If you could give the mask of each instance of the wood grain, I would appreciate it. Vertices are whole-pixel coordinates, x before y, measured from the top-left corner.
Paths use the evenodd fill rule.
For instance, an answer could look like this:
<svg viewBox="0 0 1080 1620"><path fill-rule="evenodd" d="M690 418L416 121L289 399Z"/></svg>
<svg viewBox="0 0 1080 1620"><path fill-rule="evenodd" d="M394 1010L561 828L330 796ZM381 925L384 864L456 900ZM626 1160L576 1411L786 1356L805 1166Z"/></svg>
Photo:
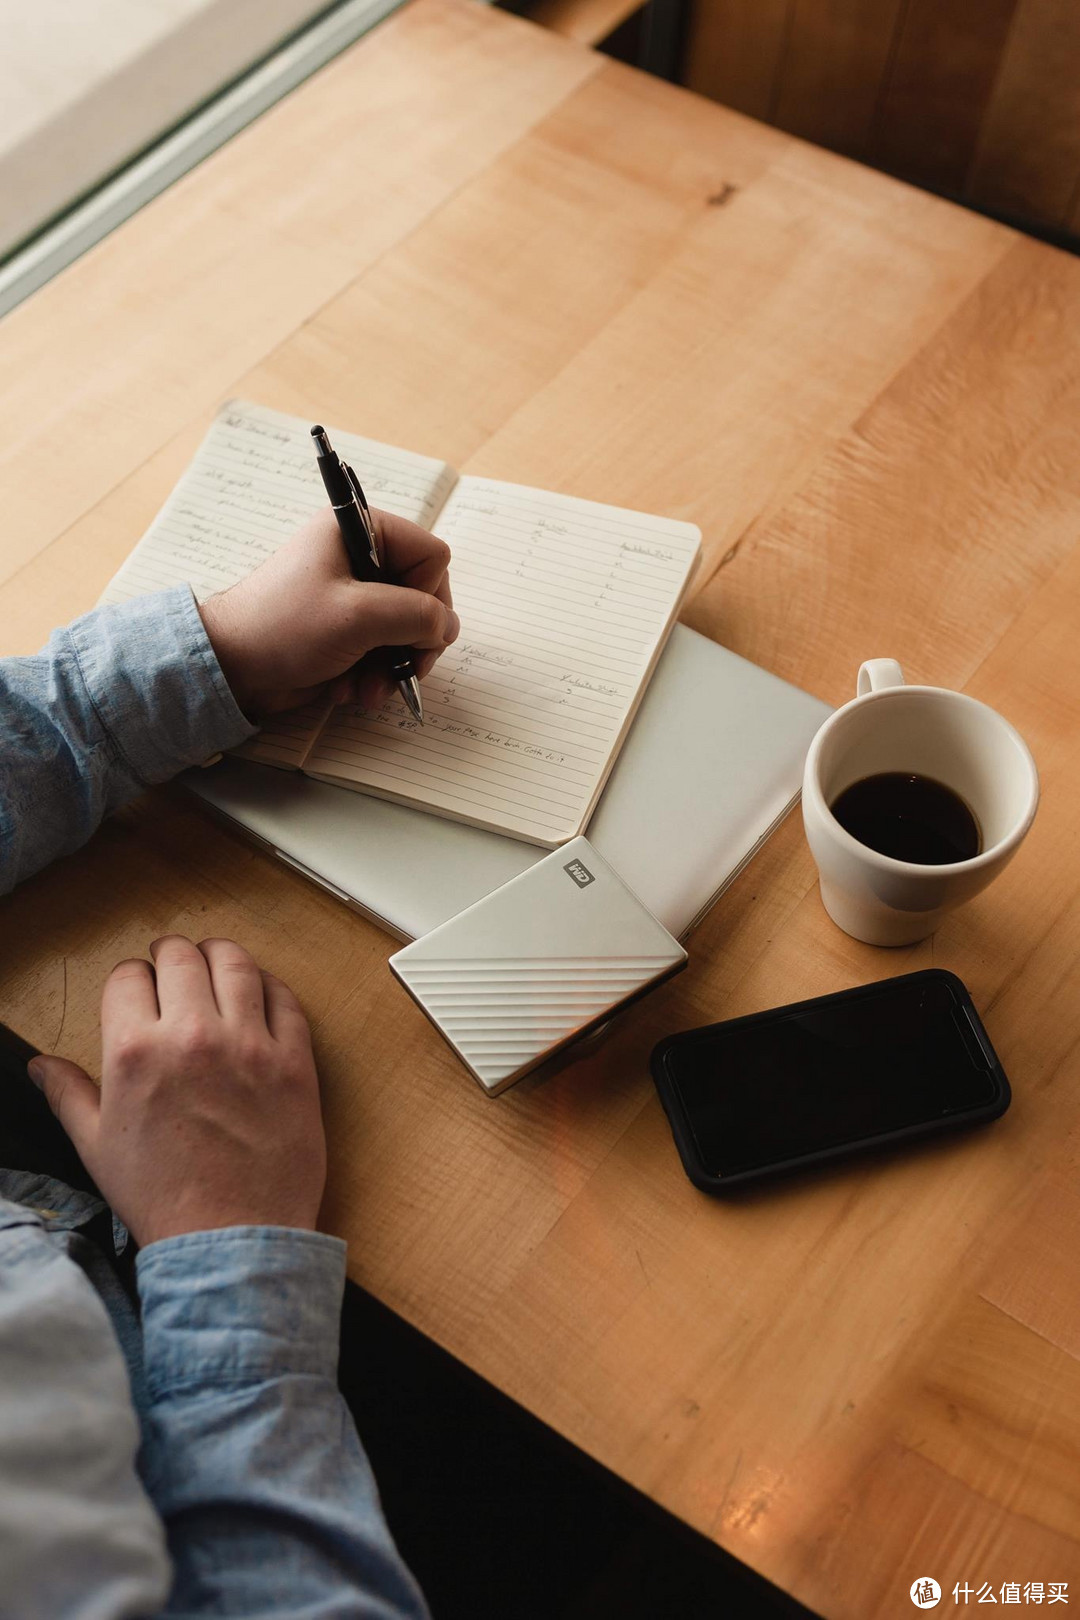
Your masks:
<svg viewBox="0 0 1080 1620"><path fill-rule="evenodd" d="M525 14L536 24L584 45L597 45L640 8L641 0L536 0L526 8Z"/></svg>
<svg viewBox="0 0 1080 1620"><path fill-rule="evenodd" d="M696 519L708 553L687 617L696 627L835 702L848 696L862 657L893 654L913 677L960 686L1005 712L1033 746L1045 794L1030 840L1000 880L924 944L888 953L855 943L824 917L798 821L788 822L692 937L690 970L627 1013L597 1052L490 1102L386 974L389 939L213 823L178 789L160 790L109 820L91 844L0 903L0 1017L42 1045L96 1065L99 985L111 964L165 930L236 935L297 990L314 1024L332 1158L325 1222L348 1238L353 1277L571 1440L830 1620L909 1615L911 1580L1080 1580L1080 1343L1075 1234L1080 1143L1080 862L1075 831L1080 720L1080 264L1003 228L559 41L530 67L526 24L424 0L375 39L388 118L400 120L448 52L465 83L511 68L525 116L400 233L373 217L370 231L388 245L285 331L265 322L226 379L210 280L204 317L142 348L144 240L127 225L113 241L108 310L83 339L90 374L120 350L156 425L148 435L117 414L97 426L110 473L94 494L73 471L58 491L70 519L40 513L33 558L0 589L4 650L33 646L50 622L86 606L168 490L220 394L242 393L453 458L469 468ZM1014 1084L1013 1110L983 1133L720 1205L695 1192L683 1176L645 1062L659 1034L936 963L967 981ZM294 238L318 248L326 216L284 157L276 208ZM31 303L16 337L67 378L50 300ZM167 218L178 280L199 275L204 248ZM432 109L423 152L445 155L461 113ZM344 118L354 82L344 73L333 92L309 85L323 119ZM265 227L236 204L227 240L243 259ZM76 389L53 400L56 428L77 434L85 402ZM371 185L343 130L342 168L365 198ZM90 263L68 272L73 303L103 272ZM163 210L207 206L191 190L160 199Z"/></svg>

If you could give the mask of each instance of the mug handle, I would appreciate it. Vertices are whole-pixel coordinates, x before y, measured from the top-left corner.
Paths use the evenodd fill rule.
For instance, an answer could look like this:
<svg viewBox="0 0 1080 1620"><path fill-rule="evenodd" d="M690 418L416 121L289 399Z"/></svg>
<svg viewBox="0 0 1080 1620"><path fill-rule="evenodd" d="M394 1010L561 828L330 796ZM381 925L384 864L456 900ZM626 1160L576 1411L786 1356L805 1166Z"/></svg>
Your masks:
<svg viewBox="0 0 1080 1620"><path fill-rule="evenodd" d="M905 684L900 664L894 659L884 658L864 662L859 669L857 685L857 695L861 697L871 692Z"/></svg>

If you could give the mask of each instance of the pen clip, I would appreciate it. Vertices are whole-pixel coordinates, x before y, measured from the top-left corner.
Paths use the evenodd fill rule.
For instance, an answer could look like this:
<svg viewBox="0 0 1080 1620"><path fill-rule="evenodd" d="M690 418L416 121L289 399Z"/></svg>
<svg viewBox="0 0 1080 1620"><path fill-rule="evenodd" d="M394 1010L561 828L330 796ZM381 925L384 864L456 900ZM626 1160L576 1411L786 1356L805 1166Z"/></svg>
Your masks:
<svg viewBox="0 0 1080 1620"><path fill-rule="evenodd" d="M369 507L362 488L354 470L342 460L340 464L352 491L354 503L357 507L369 546L373 563L377 568L381 568L381 562L377 545L375 530Z"/></svg>

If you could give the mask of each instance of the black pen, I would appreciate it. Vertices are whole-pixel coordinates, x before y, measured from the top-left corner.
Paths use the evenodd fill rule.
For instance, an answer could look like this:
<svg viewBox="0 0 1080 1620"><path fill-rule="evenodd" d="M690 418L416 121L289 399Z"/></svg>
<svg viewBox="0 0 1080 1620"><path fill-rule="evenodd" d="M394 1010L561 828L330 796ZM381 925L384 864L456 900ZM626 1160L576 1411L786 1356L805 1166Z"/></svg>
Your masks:
<svg viewBox="0 0 1080 1620"><path fill-rule="evenodd" d="M373 521L365 495L353 470L338 458L321 426L311 428L323 482L335 515L353 576L363 582L385 582L386 575L380 561ZM417 721L423 723L423 707L419 682L415 672L412 649L405 647L389 648L390 672L406 705Z"/></svg>

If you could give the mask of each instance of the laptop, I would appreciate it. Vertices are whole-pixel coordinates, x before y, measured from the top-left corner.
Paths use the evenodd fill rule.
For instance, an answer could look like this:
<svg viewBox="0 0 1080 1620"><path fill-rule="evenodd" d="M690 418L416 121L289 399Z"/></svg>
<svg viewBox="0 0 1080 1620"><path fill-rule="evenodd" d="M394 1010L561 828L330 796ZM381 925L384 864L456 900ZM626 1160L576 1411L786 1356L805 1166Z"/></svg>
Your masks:
<svg viewBox="0 0 1080 1620"><path fill-rule="evenodd" d="M675 626L586 832L591 843L672 934L685 938L798 801L804 759L811 738L830 712L829 706L681 624ZM228 758L208 769L187 772L186 785L215 812L280 859L402 941L419 938L540 860L549 852L520 841L291 773Z"/></svg>

